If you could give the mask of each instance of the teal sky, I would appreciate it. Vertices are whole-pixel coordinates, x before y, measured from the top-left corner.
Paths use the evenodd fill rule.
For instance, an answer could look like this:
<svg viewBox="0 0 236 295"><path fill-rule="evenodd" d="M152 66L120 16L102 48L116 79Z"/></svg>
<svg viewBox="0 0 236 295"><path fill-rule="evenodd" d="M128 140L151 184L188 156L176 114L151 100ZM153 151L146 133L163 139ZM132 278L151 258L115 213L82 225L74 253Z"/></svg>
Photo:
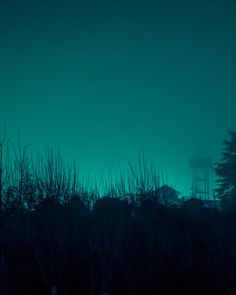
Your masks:
<svg viewBox="0 0 236 295"><path fill-rule="evenodd" d="M9 138L14 142L19 129L24 143L31 143L34 150L42 150L46 142L53 146L60 145L66 159L76 158L83 173L97 174L111 169L126 168L127 159L135 160L139 151L143 146L148 157L152 158L156 166L164 170L168 183L187 193L190 189L188 169L188 157L196 154L209 155L217 161L228 128L236 130L236 1L220 0L177 1L173 0L137 1L94 1L9 0L0 2L0 121L7 124Z"/></svg>

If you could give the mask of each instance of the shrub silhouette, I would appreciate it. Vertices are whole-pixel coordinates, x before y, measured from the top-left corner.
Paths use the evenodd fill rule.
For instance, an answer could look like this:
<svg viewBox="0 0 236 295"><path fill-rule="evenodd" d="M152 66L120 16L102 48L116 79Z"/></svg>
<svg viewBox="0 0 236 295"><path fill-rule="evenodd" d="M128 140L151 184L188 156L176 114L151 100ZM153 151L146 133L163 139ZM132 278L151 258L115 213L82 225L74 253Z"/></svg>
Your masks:
<svg viewBox="0 0 236 295"><path fill-rule="evenodd" d="M132 168L131 185L127 185L125 178L117 182L118 190L113 184L104 197L91 187L79 186L76 179L77 175L76 169L66 169L59 154L55 155L48 151L47 156L36 169L29 161L23 161L25 172L12 172L25 177L2 178L2 206L0 216L0 294L4 295L53 294L63 295L67 294L96 295L105 293L110 295L175 294L236 294L235 276L236 272L236 212L206 208L204 201L191 199L181 205L168 207L160 204L156 192L157 184L155 176L152 182L149 177L155 174L147 172L147 166L141 161L142 172L138 174L136 169Z"/></svg>

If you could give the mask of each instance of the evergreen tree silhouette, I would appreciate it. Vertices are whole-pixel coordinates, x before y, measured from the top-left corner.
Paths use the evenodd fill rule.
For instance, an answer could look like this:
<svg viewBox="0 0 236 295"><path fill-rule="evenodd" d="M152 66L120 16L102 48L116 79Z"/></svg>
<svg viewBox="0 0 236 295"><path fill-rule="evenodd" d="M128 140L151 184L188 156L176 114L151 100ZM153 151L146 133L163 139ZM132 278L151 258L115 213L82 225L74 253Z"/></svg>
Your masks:
<svg viewBox="0 0 236 295"><path fill-rule="evenodd" d="M229 135L229 139L224 141L224 148L222 152L222 158L221 162L217 163L215 168L216 174L218 178L217 182L219 186L217 190L216 190L220 197L222 201L223 205L228 206L236 209L236 131L228 131Z"/></svg>

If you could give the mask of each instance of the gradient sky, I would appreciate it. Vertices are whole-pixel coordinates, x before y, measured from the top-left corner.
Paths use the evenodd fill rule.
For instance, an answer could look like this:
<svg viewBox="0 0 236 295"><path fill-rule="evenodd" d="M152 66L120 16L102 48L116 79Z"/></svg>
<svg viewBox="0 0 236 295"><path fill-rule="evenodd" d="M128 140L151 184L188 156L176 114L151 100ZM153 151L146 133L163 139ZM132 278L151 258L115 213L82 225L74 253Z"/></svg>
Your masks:
<svg viewBox="0 0 236 295"><path fill-rule="evenodd" d="M190 191L189 175L187 170L189 157L196 154L209 155L217 161L227 129L236 129L236 1L220 0L177 1L173 0L137 1L126 0L112 1L94 1L7 0L0 2L0 120L2 124L6 121L10 140L15 141L18 128L24 143L30 143L35 151L42 149L45 143L55 146L60 145L66 159L77 158L82 172L93 174L115 168L125 169L128 159L135 160L139 151L143 147L148 157L152 158L156 166L164 170L168 182L184 192Z"/></svg>

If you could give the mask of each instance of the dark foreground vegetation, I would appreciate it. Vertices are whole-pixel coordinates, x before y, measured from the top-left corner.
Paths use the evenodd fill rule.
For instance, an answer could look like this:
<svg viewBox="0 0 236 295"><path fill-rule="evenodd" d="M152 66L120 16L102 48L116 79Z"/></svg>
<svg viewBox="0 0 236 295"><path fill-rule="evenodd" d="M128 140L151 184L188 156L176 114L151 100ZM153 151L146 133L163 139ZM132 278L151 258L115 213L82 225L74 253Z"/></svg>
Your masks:
<svg viewBox="0 0 236 295"><path fill-rule="evenodd" d="M222 199L220 210L206 206L203 201L194 199L166 206L160 202L159 187L159 180L152 167L141 155L136 166L130 164L130 173L127 177L121 176L104 184L103 195L97 183L89 183L79 178L76 167L66 169L59 152L55 154L47 148L43 157L33 160L27 148L20 145L13 149L13 157L3 138L0 147L0 295L40 295L44 294L55 295L77 294L82 295L98 295L107 294L111 295L198 294L236 294L236 236L235 183L236 153L232 143L236 146L236 140L227 141L222 163L217 164L216 171L219 178L219 195ZM236 138L233 132L231 137Z"/></svg>
<svg viewBox="0 0 236 295"><path fill-rule="evenodd" d="M190 200L185 202L182 208L167 208L152 200L143 200L138 208L126 202L113 198L104 198L97 200L92 211L83 205L78 196L74 196L66 205L61 205L51 199L44 200L34 211L26 211L20 210L10 211L1 216L0 225L1 234L0 247L0 294L6 295L11 294L50 294L53 285L57 290L57 294L114 294L223 294L236 294L236 215L205 208L199 200Z"/></svg>

